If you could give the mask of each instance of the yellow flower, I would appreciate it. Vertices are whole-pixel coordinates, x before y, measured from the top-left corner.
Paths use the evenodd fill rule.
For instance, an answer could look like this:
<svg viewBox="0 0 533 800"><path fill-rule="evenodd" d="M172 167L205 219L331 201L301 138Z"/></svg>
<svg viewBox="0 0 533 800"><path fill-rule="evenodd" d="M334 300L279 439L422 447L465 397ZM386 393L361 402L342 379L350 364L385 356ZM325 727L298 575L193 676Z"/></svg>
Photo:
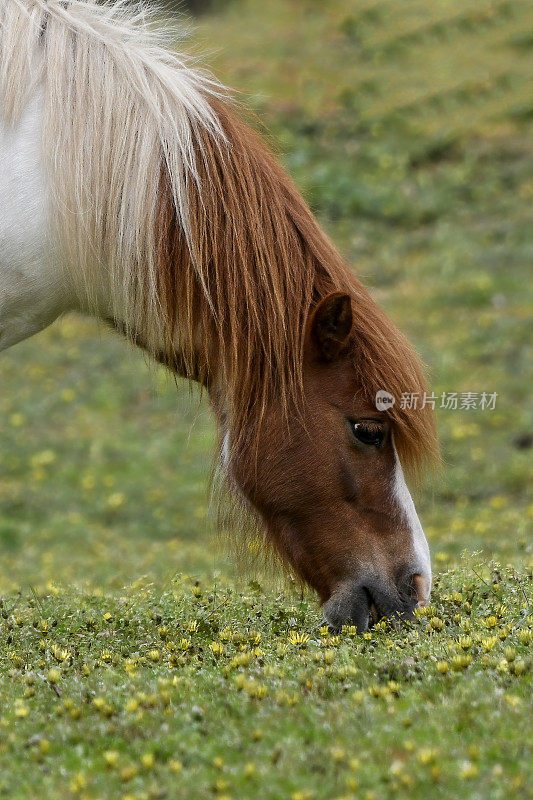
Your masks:
<svg viewBox="0 0 533 800"><path fill-rule="evenodd" d="M123 768L120 773L120 778L123 782L127 782L131 780L136 777L138 771L137 767L133 765L130 765Z"/></svg>
<svg viewBox="0 0 533 800"><path fill-rule="evenodd" d="M110 495L107 500L107 506L111 509L117 509L124 505L126 501L126 498L124 494L120 492L117 492Z"/></svg>
<svg viewBox="0 0 533 800"><path fill-rule="evenodd" d="M469 654L462 654L454 657L451 661L452 670L457 671L465 669L471 664L472 660L472 656Z"/></svg>
<svg viewBox="0 0 533 800"><path fill-rule="evenodd" d="M420 763L425 765L433 763L436 759L438 752L435 748L423 748L418 751L417 757Z"/></svg>
<svg viewBox="0 0 533 800"><path fill-rule="evenodd" d="M335 747L331 749L331 754L332 760L336 763L342 763L346 758L346 754L345 750L341 747Z"/></svg>
<svg viewBox="0 0 533 800"><path fill-rule="evenodd" d="M119 752L115 750L110 750L105 752L104 753L104 760L107 767L112 768L116 768L119 762Z"/></svg>
<svg viewBox="0 0 533 800"><path fill-rule="evenodd" d="M511 672L517 676L521 675L525 673L527 668L524 660L518 659L512 663L511 668Z"/></svg>
<svg viewBox="0 0 533 800"><path fill-rule="evenodd" d="M15 700L15 716L22 719L28 716L29 710L28 706L24 704L22 700Z"/></svg>
<svg viewBox="0 0 533 800"><path fill-rule="evenodd" d="M306 646L309 641L310 637L308 634L297 632L299 631L290 631L289 636L289 640L290 644L300 646Z"/></svg>
<svg viewBox="0 0 533 800"><path fill-rule="evenodd" d="M74 793L78 793L84 789L87 785L87 781L85 775L80 771L72 780L70 784L70 790Z"/></svg>
<svg viewBox="0 0 533 800"><path fill-rule="evenodd" d="M141 763L144 769L148 770L153 768L155 763L155 759L153 754L148 752L149 753L144 753L141 757Z"/></svg>
<svg viewBox="0 0 533 800"><path fill-rule="evenodd" d="M465 780L469 780L474 778L478 776L479 770L477 765L469 761L465 761L462 766L460 773L460 777Z"/></svg>
<svg viewBox="0 0 533 800"><path fill-rule="evenodd" d="M54 451L50 450L46 450L34 455L31 459L31 466L35 468L36 467L41 467L51 465L56 459L56 455Z"/></svg>
<svg viewBox="0 0 533 800"><path fill-rule="evenodd" d="M526 645L531 643L533 640L533 631L530 629L522 629L519 634L519 638L522 644Z"/></svg>

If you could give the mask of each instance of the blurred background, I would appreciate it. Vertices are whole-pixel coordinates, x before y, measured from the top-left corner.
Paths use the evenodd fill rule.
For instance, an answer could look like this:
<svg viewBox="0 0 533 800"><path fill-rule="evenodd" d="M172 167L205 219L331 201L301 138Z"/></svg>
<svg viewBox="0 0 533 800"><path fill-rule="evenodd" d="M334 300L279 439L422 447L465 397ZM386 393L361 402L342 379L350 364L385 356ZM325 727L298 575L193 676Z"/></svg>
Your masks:
<svg viewBox="0 0 533 800"><path fill-rule="evenodd" d="M428 367L435 395L444 460L444 471L420 494L419 507L437 571L450 569L466 552L532 566L531 420L531 289L533 174L531 151L533 120L533 5L519 0L382 0L375 2L292 0L194 0L171 8L195 16L192 37L185 47L220 78L238 91L239 99L256 113L272 144L331 236L388 314L411 339ZM68 316L37 337L1 355L0 362L0 592L23 584L44 587L50 579L113 588L145 577L163 583L179 570L193 575L232 574L233 560L215 542L207 508L214 430L208 408L183 382L179 384L97 323ZM439 409L443 393L497 393L495 409Z"/></svg>

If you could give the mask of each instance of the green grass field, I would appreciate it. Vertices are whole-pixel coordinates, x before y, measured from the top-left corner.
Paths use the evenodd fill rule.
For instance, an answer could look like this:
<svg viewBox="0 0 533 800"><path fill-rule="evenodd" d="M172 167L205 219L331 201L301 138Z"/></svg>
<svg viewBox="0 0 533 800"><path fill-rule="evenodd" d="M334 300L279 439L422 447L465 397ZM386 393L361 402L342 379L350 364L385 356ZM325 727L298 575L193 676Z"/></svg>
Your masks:
<svg viewBox="0 0 533 800"><path fill-rule="evenodd" d="M417 505L433 552L435 583L431 607L399 632L382 623L361 637L348 628L336 637L321 627L319 605L278 572L243 573L213 531L208 505L214 429L207 406L96 323L70 317L0 357L0 796L17 800L205 798L318 800L412 798L532 798L531 686L533 627L531 603L532 553L531 382L531 239L533 102L531 95L533 10L525 1L471 0L347 2L233 0L223 10L200 17L193 44L214 71L235 88L268 128L271 140L330 234L395 322L408 334L428 365L434 392L497 392L495 410L437 409L445 468L423 491Z"/></svg>

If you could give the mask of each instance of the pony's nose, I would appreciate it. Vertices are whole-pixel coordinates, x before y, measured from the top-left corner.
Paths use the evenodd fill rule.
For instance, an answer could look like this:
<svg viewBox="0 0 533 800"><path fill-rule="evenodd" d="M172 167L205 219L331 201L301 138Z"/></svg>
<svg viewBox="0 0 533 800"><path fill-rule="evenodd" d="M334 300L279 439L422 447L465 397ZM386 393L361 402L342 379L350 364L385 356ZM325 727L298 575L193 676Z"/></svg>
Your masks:
<svg viewBox="0 0 533 800"><path fill-rule="evenodd" d="M365 585L369 606L369 624L374 623L385 616L392 621L411 618L418 601L413 577L411 576L397 587L385 581L374 580Z"/></svg>
<svg viewBox="0 0 533 800"><path fill-rule="evenodd" d="M414 591L414 583L411 576L398 587L388 580L375 577L370 579L352 582L346 582L338 586L323 607L324 618L334 629L339 629L345 624L355 624L359 632L367 630L370 626L384 617L394 621L411 618L418 601Z"/></svg>

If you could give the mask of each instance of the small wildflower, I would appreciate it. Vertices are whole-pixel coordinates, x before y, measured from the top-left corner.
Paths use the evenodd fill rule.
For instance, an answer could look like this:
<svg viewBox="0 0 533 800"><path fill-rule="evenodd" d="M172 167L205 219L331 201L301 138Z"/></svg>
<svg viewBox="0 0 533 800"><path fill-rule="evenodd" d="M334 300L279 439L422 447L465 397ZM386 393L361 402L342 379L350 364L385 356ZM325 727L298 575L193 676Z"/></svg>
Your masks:
<svg viewBox="0 0 533 800"><path fill-rule="evenodd" d="M296 631L290 631L289 636L289 640L290 644L302 647L305 647L309 641L310 637L308 634L303 633Z"/></svg>
<svg viewBox="0 0 533 800"><path fill-rule="evenodd" d="M523 675L526 671L527 667L525 662L522 658L512 662L510 670L514 675L518 676Z"/></svg>
<svg viewBox="0 0 533 800"><path fill-rule="evenodd" d="M29 710L28 706L24 704L24 702L20 700L15 700L15 716L22 719L28 716Z"/></svg>
<svg viewBox="0 0 533 800"><path fill-rule="evenodd" d="M522 629L519 634L519 638L521 643L525 645L530 644L533 640L533 631L530 629Z"/></svg>
<svg viewBox="0 0 533 800"><path fill-rule="evenodd" d="M479 771L478 766L470 761L465 761L462 766L460 773L460 777L464 780L470 780L478 776Z"/></svg>
<svg viewBox="0 0 533 800"><path fill-rule="evenodd" d="M110 495L107 500L107 507L113 510L120 508L126 503L126 498L124 494L120 492L118 492Z"/></svg>
<svg viewBox="0 0 533 800"><path fill-rule="evenodd" d="M134 779L138 773L138 768L134 765L130 765L123 768L120 772L120 778L122 782L128 782Z"/></svg>
<svg viewBox="0 0 533 800"><path fill-rule="evenodd" d="M155 763L155 758L152 753L146 752L141 757L141 763L144 769L149 770L153 768Z"/></svg>
<svg viewBox="0 0 533 800"><path fill-rule="evenodd" d="M436 759L438 752L435 748L421 748L417 755L418 761L422 764L426 765L434 763Z"/></svg>
<svg viewBox="0 0 533 800"><path fill-rule="evenodd" d="M110 750L105 752L104 753L104 760L107 767L113 769L117 767L119 762L119 752L115 750Z"/></svg>
<svg viewBox="0 0 533 800"><path fill-rule="evenodd" d="M451 666L454 671L459 671L467 668L471 664L472 660L472 656L469 654L462 654L454 657L451 661Z"/></svg>
<svg viewBox="0 0 533 800"><path fill-rule="evenodd" d="M76 794L80 792L87 787L87 780L83 772L79 772L72 780L70 784L70 790Z"/></svg>
<svg viewBox="0 0 533 800"><path fill-rule="evenodd" d="M508 704L511 708L516 709L521 706L522 702L521 698L518 696L510 694L506 694L505 699Z"/></svg>
<svg viewBox="0 0 533 800"><path fill-rule="evenodd" d="M344 762L346 758L346 754L345 750L341 747L334 747L331 751L331 756L332 760L336 763L340 763Z"/></svg>
<svg viewBox="0 0 533 800"><path fill-rule="evenodd" d="M48 680L50 684L54 685L58 683L61 677L61 672L57 669L53 668L47 671L47 680Z"/></svg>
<svg viewBox="0 0 533 800"><path fill-rule="evenodd" d="M254 763L253 762L249 762L245 765L244 770L244 774L246 778L250 778L254 777L257 773L257 769Z"/></svg>

